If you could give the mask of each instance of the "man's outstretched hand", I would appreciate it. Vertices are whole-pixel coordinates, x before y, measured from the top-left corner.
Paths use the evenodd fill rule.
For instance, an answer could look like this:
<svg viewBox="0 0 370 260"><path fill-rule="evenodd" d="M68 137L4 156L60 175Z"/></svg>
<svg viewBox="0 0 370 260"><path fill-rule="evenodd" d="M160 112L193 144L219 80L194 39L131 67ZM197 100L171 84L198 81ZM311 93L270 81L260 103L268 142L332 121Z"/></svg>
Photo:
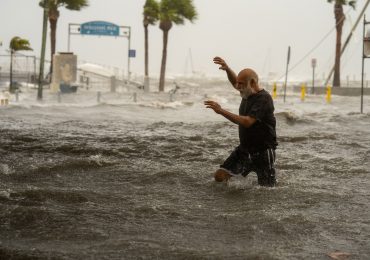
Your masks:
<svg viewBox="0 0 370 260"><path fill-rule="evenodd" d="M206 106L206 108L209 108L214 110L214 112L217 112L215 113L220 114L222 110L221 106L216 102L212 101L211 101L207 100L209 101L204 101L204 103Z"/></svg>
<svg viewBox="0 0 370 260"><path fill-rule="evenodd" d="M217 56L213 59L213 61L214 63L220 65L219 69L223 70L227 70L228 68L228 66L226 62L221 58Z"/></svg>

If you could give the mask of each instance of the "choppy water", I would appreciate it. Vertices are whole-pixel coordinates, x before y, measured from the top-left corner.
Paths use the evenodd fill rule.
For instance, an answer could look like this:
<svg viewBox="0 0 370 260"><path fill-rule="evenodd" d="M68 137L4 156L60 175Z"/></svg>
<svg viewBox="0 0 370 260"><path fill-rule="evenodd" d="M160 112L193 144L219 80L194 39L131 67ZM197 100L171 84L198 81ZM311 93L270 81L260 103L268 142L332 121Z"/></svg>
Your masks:
<svg viewBox="0 0 370 260"><path fill-rule="evenodd" d="M0 110L0 259L328 259L327 254L336 250L351 253L350 259L370 259L370 99L366 99L365 114L359 114L359 98L334 97L331 105L326 105L323 97L310 97L304 104L292 95L284 105L279 98L276 102L279 148L277 152L278 186L272 189L258 187L256 176L252 174L245 178L235 178L228 185L213 183L212 174L238 143L237 127L204 108L202 104L205 94L237 112L239 97L229 89L202 83L198 88L189 88L188 93L178 94L176 102L159 101L161 95L153 94L148 97L141 97L137 104L109 93L104 104L96 105L93 96L89 102L75 102L84 95L70 96L68 104L38 104L25 100Z"/></svg>

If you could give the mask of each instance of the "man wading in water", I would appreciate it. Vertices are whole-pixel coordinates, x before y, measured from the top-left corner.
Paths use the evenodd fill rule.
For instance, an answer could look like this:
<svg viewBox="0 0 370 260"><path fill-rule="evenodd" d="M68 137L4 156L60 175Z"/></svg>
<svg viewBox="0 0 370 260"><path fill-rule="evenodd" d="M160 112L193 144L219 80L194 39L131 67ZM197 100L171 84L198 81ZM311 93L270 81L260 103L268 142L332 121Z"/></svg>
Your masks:
<svg viewBox="0 0 370 260"><path fill-rule="evenodd" d="M242 99L239 109L239 115L234 114L222 108L217 102L211 101L204 101L205 105L232 122L239 125L239 135L240 143L215 173L214 177L217 182L228 181L232 176L241 175L245 177L252 171L257 173L258 181L259 185L273 187L276 183L276 176L274 167L275 157L275 150L277 145L276 136L276 120L274 114L274 108L273 101L269 93L258 85L258 76L252 69L244 69L237 75L231 70L223 59L216 56L213 60L215 64L221 65L220 69L226 71L229 80L235 89L239 91Z"/></svg>

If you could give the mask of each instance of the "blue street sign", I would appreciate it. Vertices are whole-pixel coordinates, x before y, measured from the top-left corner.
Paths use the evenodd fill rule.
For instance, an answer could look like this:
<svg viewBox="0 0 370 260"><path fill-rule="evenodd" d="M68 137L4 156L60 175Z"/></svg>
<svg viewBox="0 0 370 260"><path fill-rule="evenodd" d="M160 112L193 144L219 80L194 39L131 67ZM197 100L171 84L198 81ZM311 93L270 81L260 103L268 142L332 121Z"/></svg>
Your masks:
<svg viewBox="0 0 370 260"><path fill-rule="evenodd" d="M136 56L136 50L134 49L130 49L129 52L129 57L131 58L135 58Z"/></svg>
<svg viewBox="0 0 370 260"><path fill-rule="evenodd" d="M120 31L120 27L112 23L101 21L91 21L93 22L89 22L82 24L81 23L80 32L83 35L92 35L111 36L119 36Z"/></svg>

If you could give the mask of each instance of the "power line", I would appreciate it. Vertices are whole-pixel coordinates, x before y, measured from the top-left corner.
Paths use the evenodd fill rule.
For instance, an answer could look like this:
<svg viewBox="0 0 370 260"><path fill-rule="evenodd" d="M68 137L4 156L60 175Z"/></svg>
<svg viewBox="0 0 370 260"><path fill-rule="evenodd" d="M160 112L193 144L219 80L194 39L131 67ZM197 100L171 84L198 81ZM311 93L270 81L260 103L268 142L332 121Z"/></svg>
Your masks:
<svg viewBox="0 0 370 260"><path fill-rule="evenodd" d="M336 28L336 26L342 22L345 18L345 16L336 24L335 25L314 47L296 63L287 71L290 72L292 71L297 67L310 55L325 41ZM278 80L281 80L285 75L284 73ZM347 15L351 10L350 8L345 15Z"/></svg>

